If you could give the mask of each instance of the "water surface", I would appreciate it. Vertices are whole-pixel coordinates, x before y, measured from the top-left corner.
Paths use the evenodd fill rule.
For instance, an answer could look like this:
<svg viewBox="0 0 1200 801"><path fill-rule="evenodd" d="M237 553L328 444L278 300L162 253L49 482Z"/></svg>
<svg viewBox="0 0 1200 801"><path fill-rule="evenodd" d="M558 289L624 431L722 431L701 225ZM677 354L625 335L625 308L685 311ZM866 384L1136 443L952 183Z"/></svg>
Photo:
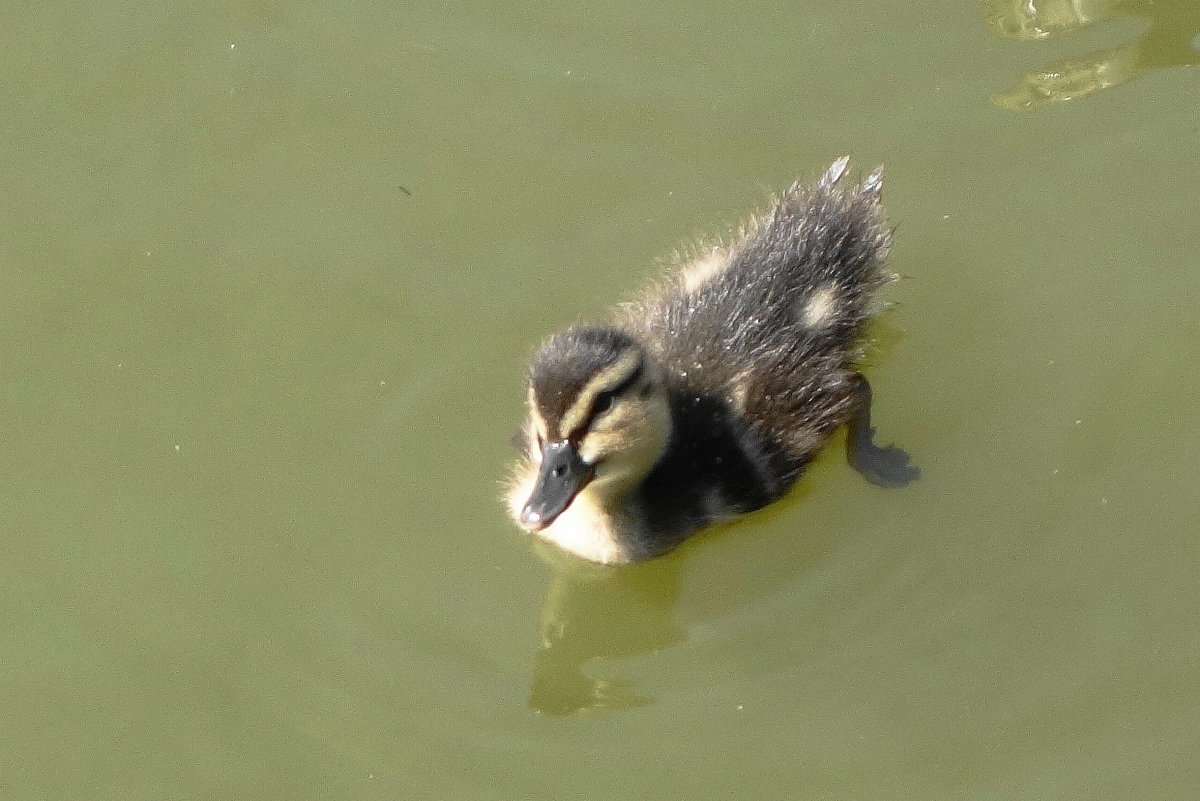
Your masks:
<svg viewBox="0 0 1200 801"><path fill-rule="evenodd" d="M0 772L8 798L442 798L1185 799L1200 782L1200 634L1195 353L1200 168L1194 11L1183 1L1139 6L1072 5L1083 18L1019 19L1019 8L988 4L591 4L581 8L515 2L413 7L388 3L16 4L0 34L0 341L3 509ZM539 550L511 529L496 501L520 410L522 361L542 336L626 296L679 244L723 231L797 176L813 176L844 152L860 170L883 162L899 283L868 363L881 438L905 445L924 471L913 488L886 492L860 481L832 447L788 500L642 567L603 571Z"/></svg>

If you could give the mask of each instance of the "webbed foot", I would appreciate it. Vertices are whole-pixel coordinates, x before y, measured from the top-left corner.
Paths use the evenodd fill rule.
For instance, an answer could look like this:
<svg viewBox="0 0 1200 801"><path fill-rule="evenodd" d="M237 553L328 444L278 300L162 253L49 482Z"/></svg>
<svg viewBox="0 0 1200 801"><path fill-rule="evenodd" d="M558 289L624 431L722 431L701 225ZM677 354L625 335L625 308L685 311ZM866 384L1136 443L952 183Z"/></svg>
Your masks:
<svg viewBox="0 0 1200 801"><path fill-rule="evenodd" d="M883 446L876 445L873 440L875 431L870 422L871 390L866 378L859 376L856 391L858 398L857 408L848 423L847 456L850 465L870 482L879 486L894 488L906 486L920 477L920 470L912 464L909 454L895 445Z"/></svg>

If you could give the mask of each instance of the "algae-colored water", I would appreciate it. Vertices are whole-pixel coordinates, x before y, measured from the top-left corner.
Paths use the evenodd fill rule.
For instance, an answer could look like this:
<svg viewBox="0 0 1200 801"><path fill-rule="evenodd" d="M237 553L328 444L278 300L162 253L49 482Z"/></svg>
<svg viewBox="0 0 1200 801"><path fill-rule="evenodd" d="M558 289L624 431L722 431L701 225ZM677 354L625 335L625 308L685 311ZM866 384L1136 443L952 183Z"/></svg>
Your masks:
<svg viewBox="0 0 1200 801"><path fill-rule="evenodd" d="M1200 518L1196 378L1200 181L1196 12L1187 4L694 3L525 4L101 3L10 3L0 35L0 498L4 555L0 562L0 785L11 799L1046 799L1179 801L1200 786ZM913 488L886 492L862 482L832 448L788 500L637 569L603 571L543 552L513 530L496 502L522 400L522 360L545 334L614 303L653 275L655 261L699 235L719 234L796 177L811 177L843 153L861 170L883 162L898 283L868 364L881 439L905 445L924 472Z"/></svg>

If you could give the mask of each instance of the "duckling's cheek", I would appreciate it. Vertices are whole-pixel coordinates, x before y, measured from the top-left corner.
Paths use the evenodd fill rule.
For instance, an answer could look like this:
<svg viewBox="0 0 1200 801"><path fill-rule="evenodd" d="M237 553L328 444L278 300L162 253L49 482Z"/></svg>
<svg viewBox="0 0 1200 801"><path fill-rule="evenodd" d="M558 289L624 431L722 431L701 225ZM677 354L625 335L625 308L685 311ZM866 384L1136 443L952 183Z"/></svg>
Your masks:
<svg viewBox="0 0 1200 801"><path fill-rule="evenodd" d="M598 446L598 442L594 437L589 437L579 444L579 456L586 464L593 465L597 465L601 460L603 453Z"/></svg>
<svg viewBox="0 0 1200 801"><path fill-rule="evenodd" d="M591 432L579 443L578 452L582 460L589 465L598 465L604 460L622 449L622 443L627 443L631 434L623 429L606 429Z"/></svg>

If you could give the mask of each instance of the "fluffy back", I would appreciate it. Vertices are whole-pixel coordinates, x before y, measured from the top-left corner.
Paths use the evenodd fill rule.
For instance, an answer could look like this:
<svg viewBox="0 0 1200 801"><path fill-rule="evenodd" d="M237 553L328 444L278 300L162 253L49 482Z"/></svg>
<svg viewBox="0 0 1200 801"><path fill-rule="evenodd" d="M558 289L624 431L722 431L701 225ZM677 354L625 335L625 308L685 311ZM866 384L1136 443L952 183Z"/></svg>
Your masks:
<svg viewBox="0 0 1200 801"><path fill-rule="evenodd" d="M624 308L621 326L650 346L667 371L669 380L680 392L692 391L690 376L703 376L703 392L717 388L767 438L794 452L804 451L802 439L824 435L843 420L850 397L846 387L853 361L860 356L864 325L876 306L871 296L892 278L882 265L890 243L880 204L882 176L877 170L856 186L845 180L847 161L836 161L819 181L807 187L797 183L775 199L766 213L751 219L730 245L710 249L706 258L684 265L651 298Z"/></svg>

